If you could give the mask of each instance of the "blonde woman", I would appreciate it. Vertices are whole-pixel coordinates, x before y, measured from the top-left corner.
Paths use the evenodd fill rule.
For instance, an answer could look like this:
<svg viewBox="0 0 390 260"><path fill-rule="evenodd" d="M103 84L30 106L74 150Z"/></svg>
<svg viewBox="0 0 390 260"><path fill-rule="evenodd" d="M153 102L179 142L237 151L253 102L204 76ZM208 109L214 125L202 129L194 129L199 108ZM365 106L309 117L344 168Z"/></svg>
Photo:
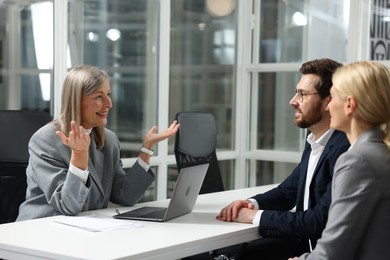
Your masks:
<svg viewBox="0 0 390 260"><path fill-rule="evenodd" d="M302 255L299 259L329 259L333 260L364 259L389 259L390 223L390 154L389 150L390 138L390 73L387 67L379 63L367 61L353 63L340 68L336 72L333 77L333 86L330 91L332 99L328 106L331 116L331 127L345 132L351 144L350 149L338 158L333 178L332 199L327 225L315 249L309 254Z"/></svg>
<svg viewBox="0 0 390 260"><path fill-rule="evenodd" d="M175 120L169 128L158 134L156 125L145 135L139 158L131 168L125 172L120 158L119 140L115 134L106 128L108 112L112 106L109 78L106 72L98 68L86 65L81 65L69 71L63 85L61 111L59 117L36 132L32 137L29 144L29 164L26 172L28 185L26 195L26 200L20 207L17 221L59 215L76 215L83 211L99 209L107 207L109 201L118 204L129 206L133 205L138 201L156 177L150 169L149 161L153 148L156 143L172 136L177 132L179 126Z"/></svg>

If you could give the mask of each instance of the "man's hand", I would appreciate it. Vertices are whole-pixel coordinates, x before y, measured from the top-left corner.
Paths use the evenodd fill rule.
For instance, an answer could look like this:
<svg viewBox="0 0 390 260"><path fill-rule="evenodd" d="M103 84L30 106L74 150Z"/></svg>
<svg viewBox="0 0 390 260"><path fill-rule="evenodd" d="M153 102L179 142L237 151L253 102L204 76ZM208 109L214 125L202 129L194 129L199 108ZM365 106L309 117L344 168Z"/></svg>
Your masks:
<svg viewBox="0 0 390 260"><path fill-rule="evenodd" d="M236 200L224 208L220 211L219 215L216 216L217 219L224 221L231 222L252 223L253 219L257 212L257 210L254 210L254 205L248 200Z"/></svg>

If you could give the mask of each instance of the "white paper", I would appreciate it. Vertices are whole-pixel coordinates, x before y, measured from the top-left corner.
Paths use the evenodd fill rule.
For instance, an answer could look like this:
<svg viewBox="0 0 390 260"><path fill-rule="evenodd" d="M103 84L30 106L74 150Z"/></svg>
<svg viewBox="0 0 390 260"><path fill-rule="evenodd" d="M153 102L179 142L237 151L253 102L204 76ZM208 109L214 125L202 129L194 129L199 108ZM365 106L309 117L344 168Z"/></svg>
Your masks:
<svg viewBox="0 0 390 260"><path fill-rule="evenodd" d="M61 218L63 219L55 220L54 222L67 225L86 230L93 232L100 232L104 231L120 229L137 228L141 228L144 226L141 224L135 223L125 220L115 219L107 216L94 214L87 216L72 216Z"/></svg>

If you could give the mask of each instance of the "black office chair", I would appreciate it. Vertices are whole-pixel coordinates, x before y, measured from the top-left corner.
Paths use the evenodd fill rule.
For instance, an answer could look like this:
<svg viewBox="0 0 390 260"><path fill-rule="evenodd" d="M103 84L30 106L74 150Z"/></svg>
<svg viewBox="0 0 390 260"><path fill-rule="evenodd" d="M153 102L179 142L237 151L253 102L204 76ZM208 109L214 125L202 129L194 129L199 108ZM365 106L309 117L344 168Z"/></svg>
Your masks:
<svg viewBox="0 0 390 260"><path fill-rule="evenodd" d="M28 143L34 132L53 119L49 113L41 111L13 110L0 110L0 197L0 223L6 223L15 221L18 215L19 205L25 200L26 186L27 188L26 177L26 169L29 157L28 150Z"/></svg>
<svg viewBox="0 0 390 260"><path fill-rule="evenodd" d="M208 171L201 189L200 194L215 192L224 190L224 186L215 150L217 133L215 121L213 115L209 113L199 112L179 112L175 118L180 125L179 131L176 134L174 151L179 172L181 168L204 163L206 162L210 163ZM218 260L239 259L243 251L244 251L248 243L243 243L241 247L235 255L231 258L227 256L219 254L219 250L213 250L206 253L184 258L186 260L194 260L207 258L213 260Z"/></svg>
<svg viewBox="0 0 390 260"><path fill-rule="evenodd" d="M216 143L217 133L215 121L213 115L209 113L197 112L181 112L176 115L176 119L180 125L179 130L176 135L174 152L179 172L181 168L205 163L209 163L209 167L199 194L215 192L224 190L224 186L215 150L216 148Z"/></svg>

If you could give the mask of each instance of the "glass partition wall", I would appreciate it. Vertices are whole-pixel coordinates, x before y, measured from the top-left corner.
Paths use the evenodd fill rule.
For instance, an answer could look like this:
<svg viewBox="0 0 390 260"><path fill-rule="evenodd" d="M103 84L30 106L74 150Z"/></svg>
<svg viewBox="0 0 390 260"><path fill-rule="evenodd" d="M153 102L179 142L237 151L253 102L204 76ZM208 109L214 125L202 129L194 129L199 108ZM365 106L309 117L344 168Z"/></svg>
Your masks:
<svg viewBox="0 0 390 260"><path fill-rule="evenodd" d="M60 91L61 86L54 83L60 78L54 79L54 64L63 64L64 75L69 68L83 63L101 67L110 73L113 105L109 115L107 127L116 132L120 140L124 167L130 167L136 159L145 134L154 124L163 130L171 123L176 113L183 111L205 111L213 114L217 124L217 154L226 189L231 189L280 182L289 174L299 160L305 139L305 131L294 126L292 121L293 111L289 104L294 88L300 77L298 70L302 62L312 59L326 57L347 61L349 26L349 0L316 1L312 0L244 0L63 0L67 8L58 7L54 1L9 0L0 2L0 109L36 109L50 111L54 116L60 105L52 94ZM160 142L151 161L153 169L157 175L157 180L142 200L151 200L169 197L178 173L173 153L174 137L167 142ZM66 36L67 45L54 51L55 33ZM59 20L59 14L67 17L64 27L53 27ZM58 52L67 53L63 57Z"/></svg>
<svg viewBox="0 0 390 260"><path fill-rule="evenodd" d="M0 3L0 67L1 71L0 78L0 109L27 109L50 110L51 81L52 71L51 71L53 56L53 33L53 22L52 1L37 1L33 5L31 1L2 1Z"/></svg>
<svg viewBox="0 0 390 260"><path fill-rule="evenodd" d="M244 108L250 116L248 120L249 131L247 140L247 148L254 158L247 159L246 164L248 175L244 185L249 186L280 182L285 179L295 166L300 157L300 153L303 149L306 131L293 125L293 110L288 103L294 95L294 89L300 78L298 70L302 63L309 60L326 57L343 62L347 60L348 19L349 15L349 1L332 0L328 1L309 1L295 0L285 1L263 0L253 2L252 19L251 43L250 47L252 51L249 59L248 70L244 79L248 88L248 94L249 106Z"/></svg>
<svg viewBox="0 0 390 260"><path fill-rule="evenodd" d="M195 0L191 1L171 0L170 53L169 94L169 115L172 119L178 111L192 111L209 112L214 115L217 127L217 147L219 151L230 151L234 149L234 104L235 100L234 89L234 74L236 39L236 34L238 19L237 5L235 0L228 0L219 5L214 3L219 1ZM225 186L229 189L234 187L233 178L234 160L219 160ZM172 170L169 178L174 180L178 170ZM173 144L174 138L168 141Z"/></svg>

